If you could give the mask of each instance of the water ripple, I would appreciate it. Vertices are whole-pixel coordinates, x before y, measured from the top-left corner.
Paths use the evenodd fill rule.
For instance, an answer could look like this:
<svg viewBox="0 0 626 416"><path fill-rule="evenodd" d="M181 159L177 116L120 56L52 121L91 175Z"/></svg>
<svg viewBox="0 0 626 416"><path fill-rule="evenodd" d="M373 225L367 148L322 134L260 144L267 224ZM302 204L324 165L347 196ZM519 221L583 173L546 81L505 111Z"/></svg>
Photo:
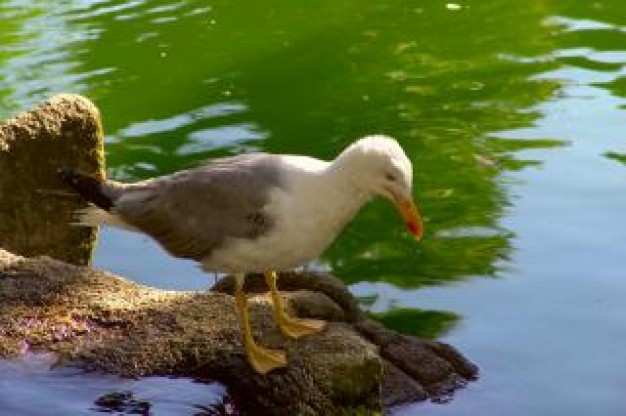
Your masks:
<svg viewBox="0 0 626 416"><path fill-rule="evenodd" d="M234 102L222 102L224 103L211 104L207 106L190 111L189 112L158 120L148 120L134 123L120 132L120 137L140 137L152 134L173 131L190 125L198 121L210 118L223 117L244 112L246 109L245 105Z"/></svg>

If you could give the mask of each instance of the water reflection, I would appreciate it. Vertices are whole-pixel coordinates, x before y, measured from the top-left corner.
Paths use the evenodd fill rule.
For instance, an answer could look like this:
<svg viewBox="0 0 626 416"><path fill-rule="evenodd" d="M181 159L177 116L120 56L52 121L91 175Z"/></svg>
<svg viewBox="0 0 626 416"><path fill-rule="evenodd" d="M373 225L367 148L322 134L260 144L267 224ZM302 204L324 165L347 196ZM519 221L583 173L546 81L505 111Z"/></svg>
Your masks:
<svg viewBox="0 0 626 416"><path fill-rule="evenodd" d="M122 379L112 376L85 373L81 371L67 368L49 371L56 358L48 355L28 355L18 360L0 360L0 383L3 387L0 391L0 411L7 415L20 415L43 416L53 414L82 415L109 414L148 414L138 412L139 409L112 409L95 405L94 401L108 393L122 391L133 395L148 405L150 414L188 415L197 414L199 408L208 408L219 403L226 393L224 387L217 383L199 383L189 379L160 377L145 377L139 380Z"/></svg>
<svg viewBox="0 0 626 416"><path fill-rule="evenodd" d="M0 3L0 19L3 23L0 27L0 93L2 100L0 107L0 117L5 118L17 110L28 108L57 92L70 92L85 93L90 92L91 80L109 74L113 69L109 67L100 67L96 69L88 69L83 66L84 43L99 36L100 29L90 25L73 23L68 20L67 12L73 8L65 4L42 2L30 2L18 0L10 0Z"/></svg>
<svg viewBox="0 0 626 416"><path fill-rule="evenodd" d="M245 105L234 102L221 102L160 119L145 120L133 123L108 138L107 149L110 156L111 172L117 179L136 180L171 172L173 168L180 169L196 165L200 160L218 156L223 156L225 152L229 154L235 154L257 150L256 142L265 137L265 133L259 130L256 124L236 121L237 116L248 111ZM143 161L132 163L127 157L133 153L132 160ZM128 159L122 161L116 158L120 156Z"/></svg>
<svg viewBox="0 0 626 416"><path fill-rule="evenodd" d="M579 97L588 100L601 100L606 104L601 113L588 108L588 111L597 117L594 133L598 142L593 151L609 159L626 164L623 147L610 149L612 140L619 131L611 128L615 126L613 118L620 118L618 114L612 114L608 109L623 111L626 107L626 52L623 47L626 37L626 6L620 3L607 1L584 4L560 4L559 15L550 19L551 23L559 27L558 48L553 54L564 67L563 71L569 71L571 77L574 81L570 90L577 90L569 95L573 98Z"/></svg>
<svg viewBox="0 0 626 416"><path fill-rule="evenodd" d="M428 311L413 308L409 309L405 308L393 308L384 313L376 313L372 315L387 327L392 328L403 333L429 339L437 338L443 336L450 330L460 317L456 314L450 312Z"/></svg>
<svg viewBox="0 0 626 416"><path fill-rule="evenodd" d="M608 152L604 155L607 157L614 160L619 162L623 164L626 164L626 154L622 154L614 152Z"/></svg>
<svg viewBox="0 0 626 416"><path fill-rule="evenodd" d="M506 131L532 125L541 115L533 106L551 97L560 85L556 80L533 80L532 75L550 68L552 64L533 60L523 62L510 60L505 56L538 55L550 45L542 43L542 27L536 19L522 20L508 26L507 17L519 19L519 9L512 14L503 11L495 21L491 17L492 10L472 4L472 19L450 18L461 26L452 29L469 33L498 33L498 39L478 36L471 39L453 36L440 39L438 30L429 24L438 20L423 20L410 12L394 22L383 21L380 28L370 26L378 22L368 21L372 33L385 35L386 48L381 48L379 40L372 41L369 50L360 45L366 56L376 56L376 61L370 63L372 75L385 74L385 88L378 87L368 98L384 111L367 117L380 126L394 126L388 132L402 138L416 165L417 193L431 233L419 247L406 240L392 212L380 204L365 212L333 248L327 257L336 273L348 281L383 280L406 288L455 280L476 275L496 275L498 259L507 259L512 233L498 226L498 220L508 203L508 196L502 182L504 172L537 163L531 160L519 160L514 155L522 149L560 146L559 140L532 140L507 138ZM354 89L368 91L380 81L373 76L365 79ZM436 15L445 13L433 3L420 9L418 15ZM499 54L490 53L491 42L500 42L504 37L509 41ZM532 19L538 11L532 7L526 11ZM466 232L481 229L481 233Z"/></svg>
<svg viewBox="0 0 626 416"><path fill-rule="evenodd" d="M553 67L555 62L532 58L546 55L554 40L548 35L553 26L541 23L545 7L540 2L513 9L500 0L451 9L433 2L336 2L328 0L313 7L275 2L261 5L216 1L208 7L197 2L138 1L121 3L108 1L79 5L66 11L37 9L22 16L22 27L32 23L33 15L50 16L41 34L25 36L42 39L35 52L28 42L19 59L32 67L40 64L40 55L64 61L64 79L83 78L88 84L71 84L95 99L103 113L107 130L110 173L119 179L139 179L194 165L204 158L256 150L308 154L329 159L357 136L379 131L399 138L416 166L416 195L427 220L427 238L416 246L389 205L379 200L366 207L322 259L346 282L382 280L406 288L452 281L472 276L497 275L498 260L508 258L512 233L498 223L509 202L504 174L539 162L519 159L516 154L524 149L560 146L561 142L547 138L511 137L508 132L531 126L542 116L535 106L553 96L560 82L534 76ZM5 93L23 105L40 97L40 91L19 78L14 81L28 90L25 94ZM57 89L50 76L42 78L48 92ZM18 8L14 3L4 13ZM49 40L63 37L64 43ZM21 32L13 26L8 33ZM439 28L448 28L444 37ZM56 66L42 65L50 71Z"/></svg>

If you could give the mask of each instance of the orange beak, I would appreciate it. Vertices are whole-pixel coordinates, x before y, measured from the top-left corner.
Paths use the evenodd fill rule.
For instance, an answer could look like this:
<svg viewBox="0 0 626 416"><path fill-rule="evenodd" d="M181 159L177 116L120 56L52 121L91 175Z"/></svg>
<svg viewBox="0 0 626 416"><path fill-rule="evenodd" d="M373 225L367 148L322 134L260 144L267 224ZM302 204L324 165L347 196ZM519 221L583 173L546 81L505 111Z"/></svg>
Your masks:
<svg viewBox="0 0 626 416"><path fill-rule="evenodd" d="M416 204L410 199L401 195L393 194L394 199L393 200L396 207L406 224L408 230L414 237L418 241L422 238L424 230L424 226L422 218Z"/></svg>

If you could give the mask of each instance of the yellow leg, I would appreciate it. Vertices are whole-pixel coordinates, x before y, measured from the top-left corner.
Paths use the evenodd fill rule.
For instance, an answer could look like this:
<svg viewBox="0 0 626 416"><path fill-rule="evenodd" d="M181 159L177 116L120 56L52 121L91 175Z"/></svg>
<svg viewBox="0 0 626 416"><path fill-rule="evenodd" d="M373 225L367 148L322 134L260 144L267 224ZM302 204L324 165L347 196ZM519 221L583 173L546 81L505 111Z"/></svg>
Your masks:
<svg viewBox="0 0 626 416"><path fill-rule="evenodd" d="M248 360L251 365L257 373L265 374L277 368L285 367L287 364L285 352L281 350L275 350L264 348L256 344L253 338L249 321L248 306L247 297L243 290L244 275L237 276L236 292L235 295L236 301L237 313L243 335L244 346Z"/></svg>
<svg viewBox="0 0 626 416"><path fill-rule="evenodd" d="M320 332L325 328L326 322L321 320L309 319L304 319L293 317L285 313L282 299L276 285L277 276L274 271L269 271L265 273L266 281L269 286L274 308L275 321L283 333L289 337L296 338Z"/></svg>

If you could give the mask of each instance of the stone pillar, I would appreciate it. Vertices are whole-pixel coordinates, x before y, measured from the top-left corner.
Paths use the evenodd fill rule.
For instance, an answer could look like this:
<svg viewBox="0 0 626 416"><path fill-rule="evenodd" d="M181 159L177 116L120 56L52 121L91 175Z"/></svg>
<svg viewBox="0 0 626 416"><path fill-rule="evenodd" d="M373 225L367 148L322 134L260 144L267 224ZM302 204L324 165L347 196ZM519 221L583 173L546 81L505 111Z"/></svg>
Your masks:
<svg viewBox="0 0 626 416"><path fill-rule="evenodd" d="M45 255L61 260L77 264L89 264L98 229L71 226L74 210L85 206L81 198L73 193L60 180L57 172L59 168L68 166L95 176L104 177L104 164L103 135L99 112L93 103L82 96L70 94L58 94L37 107L0 124L0 247L25 256Z"/></svg>

